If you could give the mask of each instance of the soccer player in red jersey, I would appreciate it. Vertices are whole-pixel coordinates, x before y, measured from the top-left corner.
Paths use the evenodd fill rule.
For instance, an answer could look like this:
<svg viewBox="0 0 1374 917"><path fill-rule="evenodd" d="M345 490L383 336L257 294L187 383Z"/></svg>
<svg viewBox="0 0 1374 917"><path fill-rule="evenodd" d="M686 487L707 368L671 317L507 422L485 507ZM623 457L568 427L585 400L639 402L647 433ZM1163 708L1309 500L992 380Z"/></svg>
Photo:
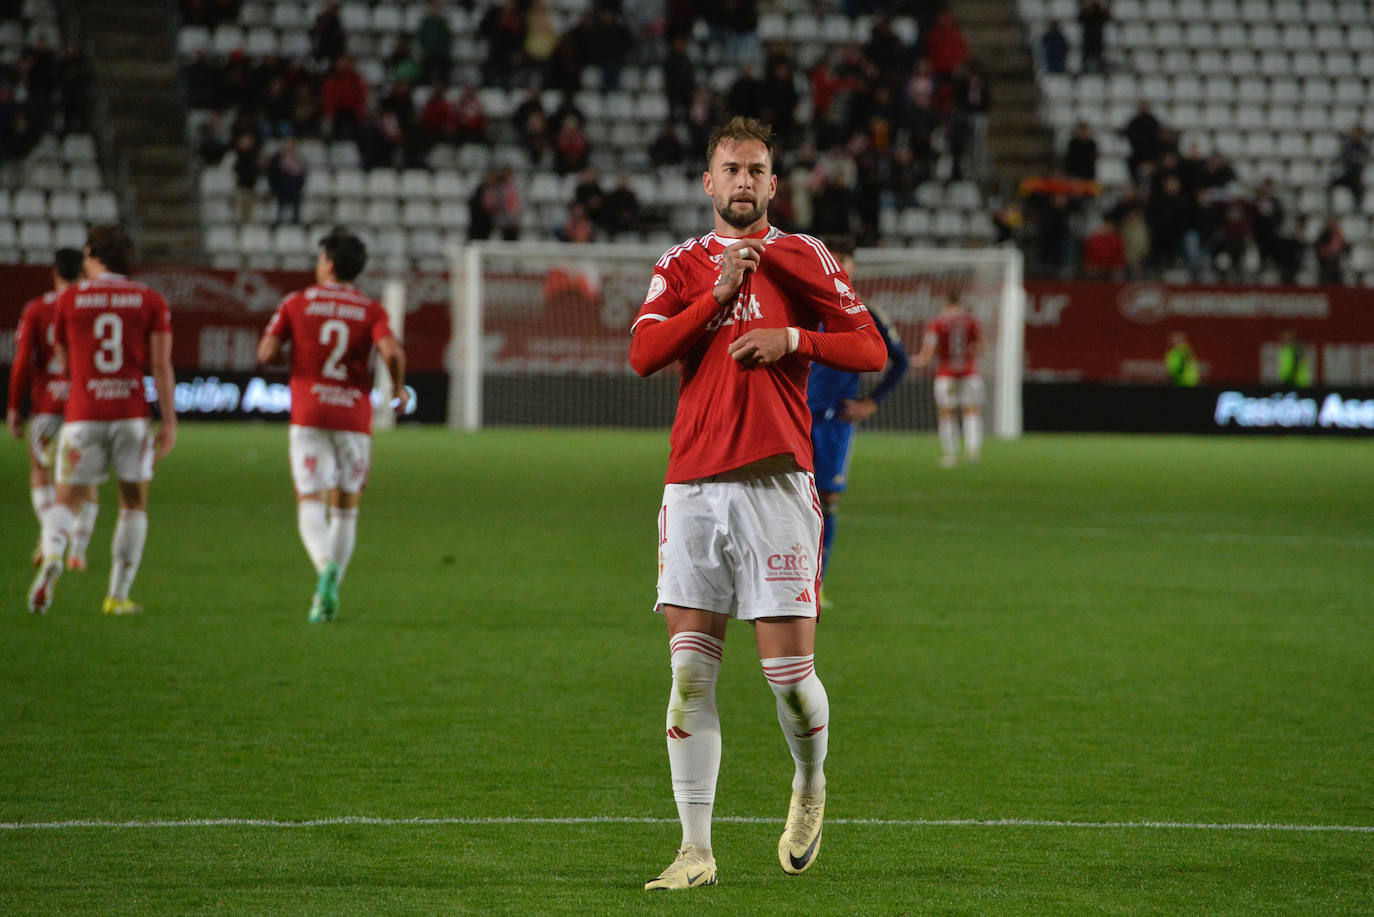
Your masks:
<svg viewBox="0 0 1374 917"><path fill-rule="evenodd" d="M70 394L58 442L56 501L44 518L42 541L44 560L28 596L30 611L41 614L48 608L82 504L89 489L107 481L111 467L118 482L120 511L112 541L112 567L103 612L110 615L138 614L143 609L128 597L141 560L147 533L147 500L154 462L172 451L176 438L170 309L162 295L127 278L134 250L121 225L105 224L90 229L84 253L84 280L66 289L56 300L53 323L55 348L70 377ZM151 372L160 405L161 424L152 434L144 379Z"/></svg>
<svg viewBox="0 0 1374 917"><path fill-rule="evenodd" d="M913 360L914 366L924 367L934 359L936 363L934 395L937 408L939 436L942 449L941 467L952 468L958 464L960 436L956 413L962 409L964 454L968 462L977 463L980 457L982 434L981 412L984 399L984 385L976 363L981 349L981 327L979 322L962 307L959 291L951 291L942 311L926 328L921 349Z"/></svg>
<svg viewBox="0 0 1374 917"><path fill-rule="evenodd" d="M263 364L276 362L289 342L291 403L289 457L297 501L299 533L318 576L308 619L316 624L331 621L338 612L340 585L355 546L359 503L370 470L373 378L371 361L374 345L389 371L394 394L403 409L408 396L404 384L404 354L381 305L351 285L366 265L366 247L358 237L338 227L323 239L315 267L317 284L286 296L272 317L258 346L258 359Z"/></svg>
<svg viewBox="0 0 1374 917"><path fill-rule="evenodd" d="M66 248L56 252L53 271L53 290L25 303L16 337L16 352L11 371L6 420L8 429L16 439L23 438L26 421L29 429L31 500L39 525L55 500L55 461L58 438L70 386L65 370L56 359L52 318L56 300L63 290L80 279L83 267L82 251ZM85 570L87 565L85 554L93 529L99 506L94 489L88 487L66 556L68 570ZM33 557L34 566L41 566L43 555L41 541Z"/></svg>
<svg viewBox="0 0 1374 917"><path fill-rule="evenodd" d="M722 745L715 690L729 618L751 621L763 671L776 697L778 719L795 762L790 807L777 854L786 873L801 873L814 862L821 841L829 703L814 666L823 514L814 481L806 382L811 360L848 371L879 371L888 357L881 337L834 256L814 237L782 233L768 223L767 208L776 191L771 132L754 119L736 118L716 130L708 145L703 187L715 207L714 232L669 249L655 267L644 303L633 324L630 363L642 377L678 362L681 379L659 526L659 572L656 610L666 616L673 680L667 714L667 746L683 837L675 861L645 888L676 889L715 884L718 876L709 833Z"/></svg>

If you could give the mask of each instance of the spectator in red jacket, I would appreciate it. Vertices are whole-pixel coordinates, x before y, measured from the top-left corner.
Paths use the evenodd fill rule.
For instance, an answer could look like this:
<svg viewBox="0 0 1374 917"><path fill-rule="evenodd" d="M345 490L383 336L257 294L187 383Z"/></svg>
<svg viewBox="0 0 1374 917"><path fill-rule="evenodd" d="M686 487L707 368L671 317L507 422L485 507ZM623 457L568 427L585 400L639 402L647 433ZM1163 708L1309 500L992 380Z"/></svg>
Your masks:
<svg viewBox="0 0 1374 917"><path fill-rule="evenodd" d="M944 12L939 16L926 37L926 54L937 77L947 78L953 75L969 56L968 44L952 13Z"/></svg>
<svg viewBox="0 0 1374 917"><path fill-rule="evenodd" d="M321 107L327 130L335 137L355 137L368 112L368 87L348 55L338 59L332 71L325 78L322 85Z"/></svg>
<svg viewBox="0 0 1374 917"><path fill-rule="evenodd" d="M1112 223L1104 219L1094 231L1085 239L1082 249L1082 265L1084 272L1090 276L1121 277L1127 268L1126 250L1123 237L1117 227Z"/></svg>

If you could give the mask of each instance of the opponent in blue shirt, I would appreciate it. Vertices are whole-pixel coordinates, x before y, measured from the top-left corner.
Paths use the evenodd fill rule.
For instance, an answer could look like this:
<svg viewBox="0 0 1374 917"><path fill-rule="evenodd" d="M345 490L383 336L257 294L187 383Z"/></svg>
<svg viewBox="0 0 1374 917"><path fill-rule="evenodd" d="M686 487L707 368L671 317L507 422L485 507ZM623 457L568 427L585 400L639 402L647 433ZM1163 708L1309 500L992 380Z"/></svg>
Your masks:
<svg viewBox="0 0 1374 917"><path fill-rule="evenodd" d="M812 436L815 466L815 481L822 503L824 526L823 530L822 579L828 566L836 528L835 522L840 494L846 489L855 425L873 414L881 402L896 386L907 371L909 358L899 338L877 310L869 305L870 314L888 349L889 362L876 387L866 397L859 397L859 373L843 372L817 364L812 364L807 387L808 404L812 414ZM832 237L823 240L852 278L855 267L853 239L845 237ZM830 605L822 595L822 608Z"/></svg>

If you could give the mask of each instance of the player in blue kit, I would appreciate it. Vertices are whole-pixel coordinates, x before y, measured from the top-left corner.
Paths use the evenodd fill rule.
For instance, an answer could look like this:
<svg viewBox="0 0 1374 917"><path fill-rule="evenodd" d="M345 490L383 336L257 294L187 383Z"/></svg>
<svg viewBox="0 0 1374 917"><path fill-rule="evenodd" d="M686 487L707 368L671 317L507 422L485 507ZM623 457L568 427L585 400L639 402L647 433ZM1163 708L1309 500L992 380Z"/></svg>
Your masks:
<svg viewBox="0 0 1374 917"><path fill-rule="evenodd" d="M818 363L813 365L808 383L807 398L811 413L816 485L823 507L822 583L827 569L835 534L835 520L840 494L846 490L855 425L873 414L878 406L902 379L909 365L909 358L899 338L880 313L870 308L873 320L887 347L889 362L878 383L866 397L859 397L859 374L836 370ZM853 277L855 266L853 239L847 237L829 237L824 241L849 276ZM821 607L829 606L822 586Z"/></svg>

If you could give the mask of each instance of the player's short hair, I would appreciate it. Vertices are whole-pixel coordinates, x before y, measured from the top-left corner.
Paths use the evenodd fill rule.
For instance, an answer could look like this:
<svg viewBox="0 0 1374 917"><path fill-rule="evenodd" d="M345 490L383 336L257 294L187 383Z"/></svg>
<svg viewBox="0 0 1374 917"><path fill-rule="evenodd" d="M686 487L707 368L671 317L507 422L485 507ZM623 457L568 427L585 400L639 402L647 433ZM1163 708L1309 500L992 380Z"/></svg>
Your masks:
<svg viewBox="0 0 1374 917"><path fill-rule="evenodd" d="M856 249L856 243L854 237L848 234L841 235L827 235L821 240L828 250L835 256L853 256Z"/></svg>
<svg viewBox="0 0 1374 917"><path fill-rule="evenodd" d="M755 118L736 116L715 128L709 140L706 151L706 165L710 168L717 147L724 141L736 144L749 141L761 142L766 148L770 161L774 158L773 137L772 129Z"/></svg>
<svg viewBox="0 0 1374 917"><path fill-rule="evenodd" d="M108 223L94 226L88 231L85 254L100 262L110 271L120 274L127 274L133 262L134 256L134 247L124 228L120 224Z"/></svg>
<svg viewBox="0 0 1374 917"><path fill-rule="evenodd" d="M56 273L60 279L69 283L74 282L80 278L83 270L84 256L82 251L74 248L60 248L55 254L53 266Z"/></svg>
<svg viewBox="0 0 1374 917"><path fill-rule="evenodd" d="M365 243L357 236L343 227L335 227L330 233L321 239L319 244L325 255L333 264L336 278L343 282L351 282L364 270L367 260L367 251Z"/></svg>

